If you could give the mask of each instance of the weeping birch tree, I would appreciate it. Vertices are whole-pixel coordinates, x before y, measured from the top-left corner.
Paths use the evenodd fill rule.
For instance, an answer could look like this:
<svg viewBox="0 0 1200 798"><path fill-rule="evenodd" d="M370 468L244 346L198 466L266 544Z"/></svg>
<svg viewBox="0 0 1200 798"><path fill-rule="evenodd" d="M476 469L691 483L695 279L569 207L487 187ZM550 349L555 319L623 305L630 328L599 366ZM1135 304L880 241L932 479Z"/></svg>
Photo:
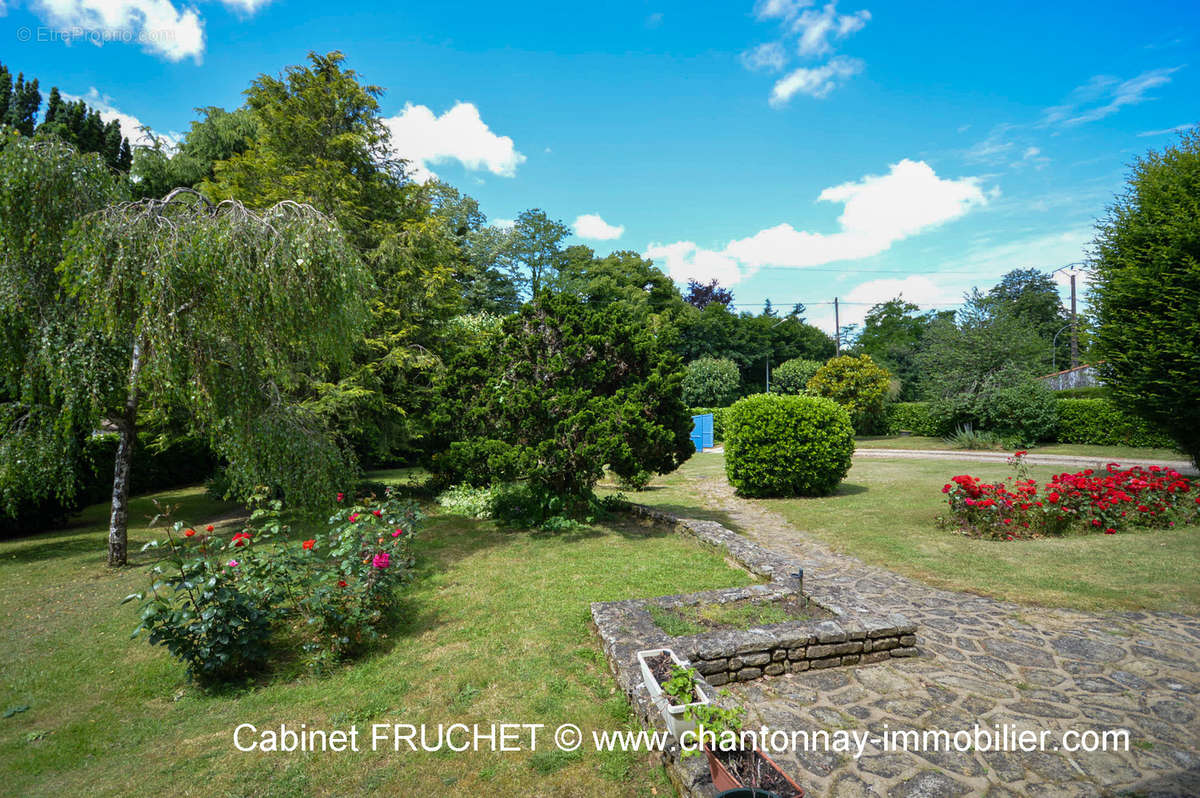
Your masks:
<svg viewBox="0 0 1200 798"><path fill-rule="evenodd" d="M213 204L195 191L179 188L165 198L115 205L85 217L66 240L60 272L65 293L79 307L78 338L91 343L62 352L52 378L67 418L113 427L119 436L113 479L108 555L110 566L126 563L130 467L139 417L159 411L182 411L228 463L232 480L243 487L266 483L282 490L291 506L314 506L326 501L354 465L333 431L306 407L302 392L313 376L345 363L361 334L372 289L369 273L334 221L306 205L285 201L256 214L234 200Z"/></svg>

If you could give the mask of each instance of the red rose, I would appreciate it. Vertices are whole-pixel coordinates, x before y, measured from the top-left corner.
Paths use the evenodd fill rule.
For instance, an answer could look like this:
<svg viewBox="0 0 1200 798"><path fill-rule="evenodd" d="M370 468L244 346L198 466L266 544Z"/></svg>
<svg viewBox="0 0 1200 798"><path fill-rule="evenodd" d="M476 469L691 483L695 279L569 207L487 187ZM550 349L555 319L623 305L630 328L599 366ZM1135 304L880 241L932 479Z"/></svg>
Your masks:
<svg viewBox="0 0 1200 798"><path fill-rule="evenodd" d="M347 586L347 582L343 580L339 580L337 584L339 588L340 587L343 588Z"/></svg>
<svg viewBox="0 0 1200 798"><path fill-rule="evenodd" d="M210 533L214 531L214 526L210 524L206 526L206 532Z"/></svg>
<svg viewBox="0 0 1200 798"><path fill-rule="evenodd" d="M315 539L310 539L303 542L302 547L305 550L311 550L315 544Z"/></svg>
<svg viewBox="0 0 1200 798"><path fill-rule="evenodd" d="M194 529L189 528L184 532L184 536L187 537L191 537L195 535L196 534Z"/></svg>

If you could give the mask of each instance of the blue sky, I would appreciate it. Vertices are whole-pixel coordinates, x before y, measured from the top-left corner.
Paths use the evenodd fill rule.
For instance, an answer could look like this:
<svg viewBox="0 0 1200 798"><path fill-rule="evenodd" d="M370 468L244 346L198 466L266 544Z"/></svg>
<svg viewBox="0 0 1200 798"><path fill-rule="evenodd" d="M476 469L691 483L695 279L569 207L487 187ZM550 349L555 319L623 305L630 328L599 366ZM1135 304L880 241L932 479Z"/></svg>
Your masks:
<svg viewBox="0 0 1200 798"><path fill-rule="evenodd" d="M1174 130L1200 119L1200 4L1187 1L1002 3L748 0L744 2L474 3L327 3L251 0L193 3L171 0L0 0L0 61L109 111L168 135L185 130L197 105L237 106L251 78L303 60L307 52L340 49L365 79L388 89L381 101L401 155L479 199L485 214L499 223L535 206L576 227L579 240L602 252L624 248L647 254L678 279L716 277L731 285L741 308L807 303L809 320L832 329L832 297L842 298L842 323L859 321L870 303L899 295L927 307L950 307L972 285L986 288L1011 267L1051 268L1082 258L1096 218L1120 188L1131 157L1170 142Z"/></svg>

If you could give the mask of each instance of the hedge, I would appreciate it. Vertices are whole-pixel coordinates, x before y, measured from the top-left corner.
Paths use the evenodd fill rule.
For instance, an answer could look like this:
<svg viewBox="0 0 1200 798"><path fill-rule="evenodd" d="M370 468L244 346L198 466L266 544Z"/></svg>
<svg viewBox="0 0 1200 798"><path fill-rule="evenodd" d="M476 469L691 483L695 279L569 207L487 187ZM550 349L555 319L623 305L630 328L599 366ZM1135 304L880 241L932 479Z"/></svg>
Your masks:
<svg viewBox="0 0 1200 798"><path fill-rule="evenodd" d="M85 444L79 469L76 493L71 501L64 503L52 499L22 503L11 517L0 510L0 539L38 532L56 526L82 507L111 500L117 433L102 433L91 437ZM206 444L197 440L182 440L161 451L151 450L147 437L140 439L135 447L130 482L130 495L149 493L202 482L213 472L216 459Z"/></svg>
<svg viewBox="0 0 1200 798"><path fill-rule="evenodd" d="M939 429L931 414L929 404L925 402L899 402L889 404L885 410L887 435L897 435L903 432L909 432L917 436L938 437L947 433Z"/></svg>
<svg viewBox="0 0 1200 798"><path fill-rule="evenodd" d="M1059 419L1054 438L1056 442L1112 446L1117 445L1139 447L1176 448L1170 438L1155 429L1145 421L1119 408L1110 400L1102 398L1056 398ZM951 434L952 430L940 429L932 416L928 402L906 402L889 404L886 411L888 435L895 435L906 432L922 436L939 437Z"/></svg>
<svg viewBox="0 0 1200 798"><path fill-rule="evenodd" d="M1176 449L1174 442L1167 436L1140 418L1121 410L1111 400L1092 398L1067 398L1058 400L1059 418L1057 437L1058 442Z"/></svg>

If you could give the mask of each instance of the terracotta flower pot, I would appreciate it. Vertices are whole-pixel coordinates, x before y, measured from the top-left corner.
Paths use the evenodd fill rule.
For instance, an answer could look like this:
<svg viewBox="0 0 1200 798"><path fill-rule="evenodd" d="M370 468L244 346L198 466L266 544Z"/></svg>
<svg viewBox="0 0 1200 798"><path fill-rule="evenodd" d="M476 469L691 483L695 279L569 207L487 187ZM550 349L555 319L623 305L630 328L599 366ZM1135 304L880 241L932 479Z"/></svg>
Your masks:
<svg viewBox="0 0 1200 798"><path fill-rule="evenodd" d="M705 747L704 751L709 765L711 778L715 788L720 792L747 787L731 774L722 762L709 748ZM799 796L804 796L804 790L774 762L767 754L755 748L755 752L771 768L776 771Z"/></svg>

